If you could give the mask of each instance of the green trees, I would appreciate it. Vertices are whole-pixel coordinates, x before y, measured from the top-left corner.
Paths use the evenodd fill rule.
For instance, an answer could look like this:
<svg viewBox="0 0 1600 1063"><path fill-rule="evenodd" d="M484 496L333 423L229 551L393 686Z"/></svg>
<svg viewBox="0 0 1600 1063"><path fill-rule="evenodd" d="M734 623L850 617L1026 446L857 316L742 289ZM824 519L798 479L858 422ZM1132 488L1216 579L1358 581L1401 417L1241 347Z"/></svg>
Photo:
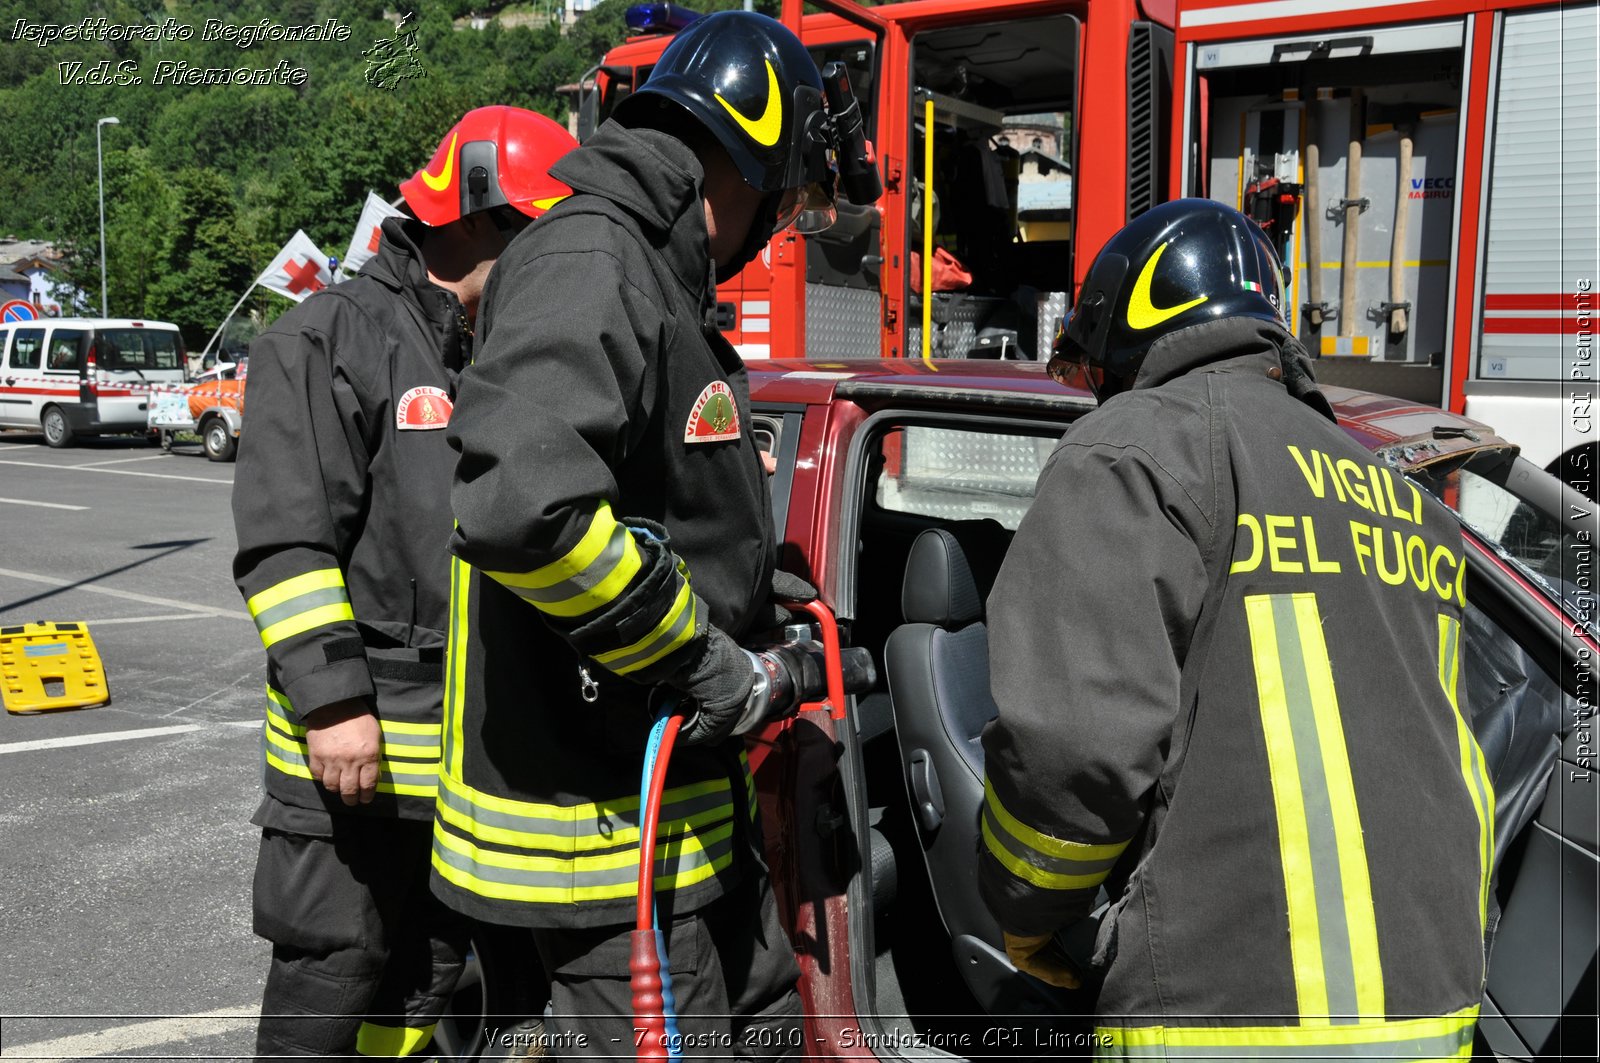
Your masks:
<svg viewBox="0 0 1600 1063"><path fill-rule="evenodd" d="M556 88L574 82L627 34L622 17L630 0L604 0L564 33L544 16L563 5L553 0L412 0L396 5L376 0L57 0L45 6L0 0L0 170L8 179L0 202L0 233L51 241L65 251L64 274L98 311L100 263L96 179L95 122L116 115L121 124L104 129L107 269L110 313L174 320L192 346L202 345L240 293L298 227L330 253L343 253L367 190L393 198L398 183L426 161L449 124L472 107L493 104L525 105L564 121L568 103ZM396 33L384 10L415 11L415 58L423 74L385 89L368 84L363 52ZM159 38L54 40L43 46L17 31L18 24L76 26L86 19L105 19L107 27L143 27ZM342 40L259 40L241 48L240 28L321 25L333 18L347 32ZM231 71L283 69L306 72L295 84L233 84ZM258 292L254 309L269 319L281 311L281 299ZM189 84L171 72L176 65L206 73L213 83ZM741 7L743 0L689 0L701 11ZM465 16L499 13L502 21L474 30ZM757 0L756 9L776 16L780 0ZM232 26L233 38L207 30ZM123 30L101 36L133 37Z"/></svg>
<svg viewBox="0 0 1600 1063"><path fill-rule="evenodd" d="M425 75L384 90L366 82L363 51L396 33L382 2L325 0L58 0L43 7L0 1L0 165L9 180L0 204L0 233L51 241L65 252L64 273L98 313L100 274L95 137L96 118L117 115L121 124L103 129L107 269L110 313L173 320L197 348L295 228L303 228L326 252L343 253L368 189L392 198L398 183L428 159L445 129L468 108L494 103L530 106L564 120L567 104L553 89L583 72L588 54L621 38L620 9L591 18L616 30L606 41L586 36L584 54L573 53L558 27L539 24L477 30L453 26L452 17L505 5L417 0L417 61ZM71 26L104 16L107 26L184 27L189 39L53 40L44 47L15 33L17 22ZM264 19L274 26L312 25L335 19L348 30L347 40L239 42L205 38L209 19L233 27L252 27ZM162 62L224 72L288 67L306 71L303 84L185 84L170 74L157 84ZM257 300L270 318L277 298L260 292Z"/></svg>

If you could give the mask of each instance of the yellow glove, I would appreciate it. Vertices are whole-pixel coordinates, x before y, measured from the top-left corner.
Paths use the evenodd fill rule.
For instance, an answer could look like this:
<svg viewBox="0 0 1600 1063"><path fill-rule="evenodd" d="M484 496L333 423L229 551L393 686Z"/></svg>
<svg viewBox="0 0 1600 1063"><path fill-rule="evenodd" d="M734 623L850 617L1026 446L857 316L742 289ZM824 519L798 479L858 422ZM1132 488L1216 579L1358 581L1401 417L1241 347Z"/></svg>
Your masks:
<svg viewBox="0 0 1600 1063"><path fill-rule="evenodd" d="M1016 968L1051 985L1067 989L1079 988L1081 979L1060 947L1053 947L1054 935L1024 936L1007 933L1002 934L1006 954Z"/></svg>

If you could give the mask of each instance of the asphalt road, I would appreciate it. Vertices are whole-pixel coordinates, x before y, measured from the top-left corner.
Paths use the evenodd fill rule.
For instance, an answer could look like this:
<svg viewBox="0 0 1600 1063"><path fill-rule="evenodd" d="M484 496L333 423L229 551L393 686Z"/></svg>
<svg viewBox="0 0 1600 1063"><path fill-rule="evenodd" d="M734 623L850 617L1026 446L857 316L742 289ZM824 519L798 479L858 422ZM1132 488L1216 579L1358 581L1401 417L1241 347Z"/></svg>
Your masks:
<svg viewBox="0 0 1600 1063"><path fill-rule="evenodd" d="M233 466L207 462L195 446L167 455L139 440L99 439L54 452L36 434L0 433L0 622L86 621L106 668L112 700L107 706L0 718L0 1057L75 1058L111 1053L149 1058L232 1058L249 1054L269 951L250 931L250 883L258 832L247 822L260 795L260 728L265 663L259 642L229 575L235 542L230 513Z"/></svg>

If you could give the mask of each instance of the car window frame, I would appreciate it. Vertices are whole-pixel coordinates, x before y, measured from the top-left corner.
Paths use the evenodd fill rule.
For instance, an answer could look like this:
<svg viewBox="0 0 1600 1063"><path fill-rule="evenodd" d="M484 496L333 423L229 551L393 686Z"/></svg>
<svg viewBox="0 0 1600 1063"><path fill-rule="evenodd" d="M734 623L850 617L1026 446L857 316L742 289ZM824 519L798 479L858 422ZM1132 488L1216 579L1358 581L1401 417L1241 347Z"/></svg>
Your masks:
<svg viewBox="0 0 1600 1063"><path fill-rule="evenodd" d="M805 415L805 405L789 403L751 403L751 421L776 422L775 445L772 455L775 461L774 471L768 478L774 529L774 546L781 552L786 534L789 505L792 494L801 431Z"/></svg>
<svg viewBox="0 0 1600 1063"><path fill-rule="evenodd" d="M8 371L23 371L40 372L43 367L47 335L49 331L47 327L17 327L8 329L3 363ZM38 333L39 342L34 351L35 363L27 366L19 365L15 361L19 335L25 333Z"/></svg>
<svg viewBox="0 0 1600 1063"><path fill-rule="evenodd" d="M845 459L838 539L839 544L858 541L864 505L868 502L865 461L868 447L883 435L885 422L892 422L891 427L909 426L948 427L971 431L990 426L997 434L1020 435L1053 433L1058 441L1084 411L1071 410L1072 418L1060 420L1031 416L896 405L872 411L853 431ZM833 598L837 615L843 620L853 620L857 614L857 561L853 551L840 549L833 578Z"/></svg>
<svg viewBox="0 0 1600 1063"><path fill-rule="evenodd" d="M85 340L93 334L93 328L53 327L48 330L41 360L44 372L65 375L80 376L85 372L86 360L85 355L86 351ZM58 338L64 334L75 335L77 339L77 349L75 361L70 367L55 367L50 365L50 353Z"/></svg>

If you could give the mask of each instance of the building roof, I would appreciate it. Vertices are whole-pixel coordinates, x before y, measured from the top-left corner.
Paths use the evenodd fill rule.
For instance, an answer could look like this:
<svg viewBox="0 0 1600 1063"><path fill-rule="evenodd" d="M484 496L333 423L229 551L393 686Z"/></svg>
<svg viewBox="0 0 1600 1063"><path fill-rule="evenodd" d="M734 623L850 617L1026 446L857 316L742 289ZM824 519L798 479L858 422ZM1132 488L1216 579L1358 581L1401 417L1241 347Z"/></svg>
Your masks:
<svg viewBox="0 0 1600 1063"><path fill-rule="evenodd" d="M61 257L60 253L49 241L21 240L13 236L0 237L0 264L11 265L28 260L35 259L54 261Z"/></svg>

